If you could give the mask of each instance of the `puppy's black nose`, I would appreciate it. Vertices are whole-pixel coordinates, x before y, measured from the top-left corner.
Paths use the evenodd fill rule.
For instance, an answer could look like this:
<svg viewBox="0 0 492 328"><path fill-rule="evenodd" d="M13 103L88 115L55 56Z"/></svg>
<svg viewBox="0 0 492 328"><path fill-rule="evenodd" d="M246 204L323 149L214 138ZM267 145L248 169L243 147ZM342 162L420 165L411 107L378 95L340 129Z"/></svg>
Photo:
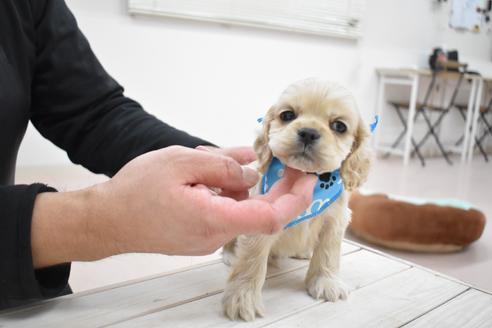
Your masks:
<svg viewBox="0 0 492 328"><path fill-rule="evenodd" d="M310 128L303 128L298 130L298 134L299 140L305 144L305 145L309 145L315 143L320 137L320 135L318 131L314 129Z"/></svg>

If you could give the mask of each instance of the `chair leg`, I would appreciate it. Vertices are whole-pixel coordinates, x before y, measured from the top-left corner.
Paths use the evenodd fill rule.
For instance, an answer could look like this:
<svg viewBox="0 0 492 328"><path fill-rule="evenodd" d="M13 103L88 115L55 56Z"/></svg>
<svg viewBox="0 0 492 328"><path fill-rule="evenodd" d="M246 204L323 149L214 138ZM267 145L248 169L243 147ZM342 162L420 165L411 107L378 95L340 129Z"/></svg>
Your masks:
<svg viewBox="0 0 492 328"><path fill-rule="evenodd" d="M479 149L483 156L486 162L488 162L488 156L484 149L483 148L482 144L485 139L488 135L492 135L492 125L487 121L485 113L481 112L480 115L481 121L483 122L484 126L484 130L482 134L478 139L476 142L479 147Z"/></svg>
<svg viewBox="0 0 492 328"><path fill-rule="evenodd" d="M431 93L433 89L437 79L436 73L434 72L430 83L425 94L422 109L418 111L415 118L422 112L422 114L429 128L429 132L430 130L436 139L436 135L433 132L432 124L430 124L430 121L425 113L425 107L428 103L430 98ZM414 149L412 156L415 152L419 158L421 162L422 166L425 166L425 162L423 157L420 151L420 149L424 142L426 141L430 134L427 132L423 139L417 144L413 139L412 142ZM447 161L447 162L451 164L449 159L445 153L443 153ZM439 124L443 117L440 117L436 126ZM442 152L442 146L438 141L438 145ZM453 99L455 96L453 94Z"/></svg>
<svg viewBox="0 0 492 328"><path fill-rule="evenodd" d="M487 120L485 116L485 113L481 113L480 115L482 120L486 127L486 131L488 131L488 133L492 135L492 124L490 124Z"/></svg>
<svg viewBox="0 0 492 328"><path fill-rule="evenodd" d="M464 135L462 135L455 143L455 144L453 145L458 146L464 141Z"/></svg>
<svg viewBox="0 0 492 328"><path fill-rule="evenodd" d="M414 137L413 139L412 137L411 141L414 148L414 151L413 151L417 156L419 159L421 163L421 165L425 167L425 162L424 158L421 153L420 150L420 149L415 141Z"/></svg>
<svg viewBox="0 0 492 328"><path fill-rule="evenodd" d="M392 148L396 148L400 143L406 134L407 130L407 128L406 121L402 112L400 106L396 105L397 104L392 104L396 111L398 117L404 129L403 130L398 136L392 144L391 146ZM424 165L425 167L425 161L418 148L414 138L412 136L411 141L414 148L414 149L411 154L416 153L423 167ZM417 118L419 113L417 112L416 116L415 114L415 119ZM389 153L386 153L385 156L389 156Z"/></svg>
<svg viewBox="0 0 492 328"><path fill-rule="evenodd" d="M479 138L475 137L475 146L477 147L484 158L485 161L488 162L488 158L487 154L484 149L482 143L485 137L489 134L488 130L491 128L485 118L484 113L481 113L480 116L481 119L486 126L486 131ZM464 135L463 135L455 142L455 146L457 146L462 143L464 139ZM466 116L461 108L458 108L459 113L460 113L462 118L466 123Z"/></svg>
<svg viewBox="0 0 492 328"><path fill-rule="evenodd" d="M398 136L392 144L391 146L392 148L396 148L399 144L403 138L406 134L407 128L406 122L399 106L395 104L393 104L394 107L396 111L398 117L403 127L403 130Z"/></svg>
<svg viewBox="0 0 492 328"><path fill-rule="evenodd" d="M421 139L416 148L419 149L427 140L431 135L434 139L438 147L446 161L450 165L452 165L452 161L451 161L440 140L435 130L438 126L439 127L444 117L450 110L454 105L458 92L463 80L464 74L460 74L459 79L453 91L450 101L448 105L441 113L437 120L433 124L430 119L426 113L426 107L429 101L431 92L436 80L436 74L434 71L431 82L425 96L422 109L421 111L425 121L429 129L425 136Z"/></svg>
<svg viewBox="0 0 492 328"><path fill-rule="evenodd" d="M484 158L485 162L489 162L487 154L483 148L482 143L480 142L482 142L484 138L475 138L475 146L477 147ZM487 135L482 135L482 137L485 137Z"/></svg>
<svg viewBox="0 0 492 328"><path fill-rule="evenodd" d="M420 148L423 145L431 135L435 136L435 132L434 129L438 127L441 123L442 120L447 112L442 112L436 121L435 121L433 125L428 116L425 112L425 108L422 109L422 114L427 124L429 129L422 139L418 143Z"/></svg>
<svg viewBox="0 0 492 328"><path fill-rule="evenodd" d="M391 145L390 147L392 148L396 148L406 134L407 128L406 130L406 126L396 139ZM387 152L382 156L386 157L384 158L389 157L390 153L388 152Z"/></svg>
<svg viewBox="0 0 492 328"><path fill-rule="evenodd" d="M463 109L459 107L457 107L459 113L463 120L464 121L466 122L466 116ZM464 140L464 134L462 134L460 138L455 142L455 146L457 146L461 144Z"/></svg>
<svg viewBox="0 0 492 328"><path fill-rule="evenodd" d="M392 143L390 147L392 148L396 148L399 144L405 135L407 130L406 122L405 121L400 110L400 108L398 105L394 104L392 104L396 111L401 123L403 127L403 129L393 143ZM386 152L383 156L386 158L390 156L390 152Z"/></svg>
<svg viewBox="0 0 492 328"><path fill-rule="evenodd" d="M443 111L438 118L433 124L430 119L426 113L426 109L422 107L422 114L427 125L429 129L425 136L424 136L418 144L418 148L422 147L422 146L430 136L432 136L436 142L437 145L446 161L449 165L452 165L452 161L451 161L440 140L436 132L435 133L435 128L436 128L441 124L442 120L447 113L447 111Z"/></svg>
<svg viewBox="0 0 492 328"><path fill-rule="evenodd" d="M479 149L483 156L485 161L488 162L488 156L484 149L483 150L482 144L485 139L489 134L492 135L487 129L484 129L483 133L482 134L478 139L477 146L479 145Z"/></svg>

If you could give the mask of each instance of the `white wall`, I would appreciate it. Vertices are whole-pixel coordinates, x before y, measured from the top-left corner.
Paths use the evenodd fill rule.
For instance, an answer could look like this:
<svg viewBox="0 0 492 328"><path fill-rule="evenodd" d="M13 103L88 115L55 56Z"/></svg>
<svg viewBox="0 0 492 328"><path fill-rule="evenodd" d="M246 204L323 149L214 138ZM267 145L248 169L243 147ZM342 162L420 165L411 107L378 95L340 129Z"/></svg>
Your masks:
<svg viewBox="0 0 492 328"><path fill-rule="evenodd" d="M368 0L363 29L363 37L358 42L241 27L229 27L216 24L148 17L130 17L126 12L126 0L67 0L95 52L108 71L126 88L126 94L142 103L145 109L168 123L224 146L252 144L257 117L262 115L286 85L296 80L311 76L318 76L344 83L352 89L365 116L369 117L374 108L376 83L375 66L416 66L433 47L440 44L459 49L461 58L492 77L492 45L490 33L473 34L456 32L447 27L449 3L438 5L432 0ZM31 126L20 150L18 165L57 164L69 163L66 154L41 138ZM389 119L387 125L394 125Z"/></svg>

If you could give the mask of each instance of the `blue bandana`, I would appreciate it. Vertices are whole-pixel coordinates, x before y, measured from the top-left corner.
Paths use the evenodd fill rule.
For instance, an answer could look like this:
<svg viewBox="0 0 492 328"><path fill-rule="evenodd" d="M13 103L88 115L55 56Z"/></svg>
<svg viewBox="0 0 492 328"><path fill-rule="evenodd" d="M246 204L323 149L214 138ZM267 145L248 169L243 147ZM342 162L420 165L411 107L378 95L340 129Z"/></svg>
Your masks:
<svg viewBox="0 0 492 328"><path fill-rule="evenodd" d="M317 216L320 214L334 202L335 202L342 193L344 189L343 181L342 180L339 169L332 172L328 172L321 174L316 174L318 178L313 191L313 200L306 210L293 220L288 223L285 227L285 229L289 228L309 219ZM260 191L261 195L267 193L275 183L283 177L285 166L278 158L274 157L271 162L261 181ZM375 115L375 121L369 126L372 133L379 123L379 116ZM258 123L263 120L258 119Z"/></svg>

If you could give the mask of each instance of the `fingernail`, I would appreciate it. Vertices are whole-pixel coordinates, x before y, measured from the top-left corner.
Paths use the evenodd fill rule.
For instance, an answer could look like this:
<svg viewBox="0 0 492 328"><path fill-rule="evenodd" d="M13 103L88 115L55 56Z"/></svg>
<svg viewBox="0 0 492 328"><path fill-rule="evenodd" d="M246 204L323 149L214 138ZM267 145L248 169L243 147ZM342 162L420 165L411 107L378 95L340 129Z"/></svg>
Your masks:
<svg viewBox="0 0 492 328"><path fill-rule="evenodd" d="M254 170L250 168L242 166L243 177L244 179L248 185L252 185L256 184L259 178L259 177L258 173Z"/></svg>

